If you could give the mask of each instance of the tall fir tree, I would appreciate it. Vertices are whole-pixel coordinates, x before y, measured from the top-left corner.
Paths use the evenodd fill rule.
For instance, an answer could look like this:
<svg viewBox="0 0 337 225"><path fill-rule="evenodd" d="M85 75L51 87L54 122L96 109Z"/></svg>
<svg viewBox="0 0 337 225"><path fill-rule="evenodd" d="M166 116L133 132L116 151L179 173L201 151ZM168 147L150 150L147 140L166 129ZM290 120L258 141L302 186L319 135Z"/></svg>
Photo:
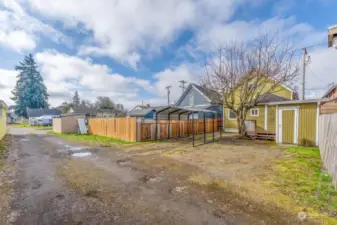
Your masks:
<svg viewBox="0 0 337 225"><path fill-rule="evenodd" d="M76 90L73 97L73 106L76 108L80 106L80 100L79 95L77 90Z"/></svg>
<svg viewBox="0 0 337 225"><path fill-rule="evenodd" d="M29 55L24 58L23 62L19 62L19 65L15 66L15 68L19 73L17 76L17 80L15 88L12 92L13 96L11 99L15 102L14 110L17 115L28 117L26 112L27 108L49 108L48 102L48 98L47 89L45 85L42 77L37 69L37 65L31 53Z"/></svg>

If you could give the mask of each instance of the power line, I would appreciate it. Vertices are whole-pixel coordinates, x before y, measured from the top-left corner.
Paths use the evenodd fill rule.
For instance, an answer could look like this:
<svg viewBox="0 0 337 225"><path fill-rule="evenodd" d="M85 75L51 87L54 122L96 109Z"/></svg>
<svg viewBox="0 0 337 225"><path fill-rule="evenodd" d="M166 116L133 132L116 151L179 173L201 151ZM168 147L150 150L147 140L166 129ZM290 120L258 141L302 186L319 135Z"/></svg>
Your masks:
<svg viewBox="0 0 337 225"><path fill-rule="evenodd" d="M316 75L314 71L309 67L307 67L311 72L313 76L322 82L325 83L325 81L320 78L320 77Z"/></svg>
<svg viewBox="0 0 337 225"><path fill-rule="evenodd" d="M327 43L319 43L321 44L317 44L305 47L298 48L295 50L299 50L308 49L314 47L325 45L327 45Z"/></svg>

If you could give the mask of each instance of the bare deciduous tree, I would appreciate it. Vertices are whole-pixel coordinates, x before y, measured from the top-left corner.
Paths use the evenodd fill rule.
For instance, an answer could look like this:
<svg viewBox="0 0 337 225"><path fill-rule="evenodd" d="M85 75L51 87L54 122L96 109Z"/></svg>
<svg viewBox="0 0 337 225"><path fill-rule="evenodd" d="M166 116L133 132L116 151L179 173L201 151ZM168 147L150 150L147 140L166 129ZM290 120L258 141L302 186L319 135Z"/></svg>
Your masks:
<svg viewBox="0 0 337 225"><path fill-rule="evenodd" d="M274 92L281 84L291 85L298 74L299 69L296 57L297 49L287 41L281 40L279 35L270 36L266 34L247 42L236 42L220 47L214 52L207 56L205 62L206 74L202 81L203 85L210 89L218 91L221 95L221 100L226 108L230 109L236 114L239 132L240 136L245 136L246 132L245 121L248 110L254 107L261 102L266 94Z"/></svg>

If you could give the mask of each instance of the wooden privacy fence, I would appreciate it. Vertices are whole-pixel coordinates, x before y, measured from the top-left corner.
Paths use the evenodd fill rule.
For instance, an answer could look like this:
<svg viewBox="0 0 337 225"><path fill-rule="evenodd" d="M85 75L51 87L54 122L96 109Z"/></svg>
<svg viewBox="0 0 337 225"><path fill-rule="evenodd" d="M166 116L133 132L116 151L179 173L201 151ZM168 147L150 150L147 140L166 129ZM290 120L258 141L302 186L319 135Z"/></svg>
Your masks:
<svg viewBox="0 0 337 225"><path fill-rule="evenodd" d="M137 141L137 123L136 118L107 118L103 119L99 118L92 118L88 120L88 130L89 134L97 135L100 136L116 138L122 140L126 141L135 142Z"/></svg>
<svg viewBox="0 0 337 225"><path fill-rule="evenodd" d="M325 114L319 116L319 124L318 128L319 128L318 132L319 136L319 146L320 150L321 158L323 162L324 166L332 176L335 187L337 187L337 114Z"/></svg>
<svg viewBox="0 0 337 225"><path fill-rule="evenodd" d="M116 138L121 140L133 142L140 141L144 141L155 140L156 129L156 125L155 120L138 120L138 122L136 118L89 118L88 121L88 130L89 134L100 136ZM181 121L177 120L157 120L157 139L164 139L176 137L184 137L192 135L193 127L192 121L182 120ZM204 129L207 133L218 132L218 123L221 123L221 121L210 119L205 120L202 119L198 120L194 120L194 134L200 134L204 133Z"/></svg>
<svg viewBox="0 0 337 225"><path fill-rule="evenodd" d="M192 120L186 121L188 120L169 120L171 121L165 120L158 120L157 125L157 139L164 139L178 137L184 137L192 135L193 129L193 125ZM204 129L207 133L218 132L218 120L208 119L205 120L205 124L203 119L198 120L194 120L194 134L200 134L204 133ZM156 126L155 120L149 120L146 122L141 122L140 125L139 140L142 141L155 140Z"/></svg>

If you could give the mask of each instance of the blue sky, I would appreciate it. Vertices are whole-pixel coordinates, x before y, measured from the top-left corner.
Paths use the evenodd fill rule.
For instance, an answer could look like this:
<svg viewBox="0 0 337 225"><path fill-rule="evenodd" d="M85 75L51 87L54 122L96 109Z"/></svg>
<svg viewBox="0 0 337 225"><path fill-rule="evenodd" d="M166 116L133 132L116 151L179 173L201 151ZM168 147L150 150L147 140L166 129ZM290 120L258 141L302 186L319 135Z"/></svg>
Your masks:
<svg viewBox="0 0 337 225"><path fill-rule="evenodd" d="M290 39L299 47L319 45L308 50L312 61L308 67L307 96L312 98L321 96L331 82L337 83L337 66L335 62L337 55L337 50L326 48L327 28L337 23L336 13L337 0L274 1L270 0L174 0L170 1L150 0L94 0L83 0L80 5L78 0L0 0L0 86L4 89L0 92L0 97L10 104L10 92L15 85L16 75L13 67L28 53L34 54L50 94L50 103L54 106L70 100L75 90L79 91L81 99L94 101L97 96L109 96L116 102L125 104L129 109L143 101L155 105L163 104L166 95L165 86L172 85L172 100L177 99L181 93L178 82L183 79L189 82L198 82L204 74L202 66L204 55L213 50L214 46L236 40L246 40L265 32L278 32Z"/></svg>

